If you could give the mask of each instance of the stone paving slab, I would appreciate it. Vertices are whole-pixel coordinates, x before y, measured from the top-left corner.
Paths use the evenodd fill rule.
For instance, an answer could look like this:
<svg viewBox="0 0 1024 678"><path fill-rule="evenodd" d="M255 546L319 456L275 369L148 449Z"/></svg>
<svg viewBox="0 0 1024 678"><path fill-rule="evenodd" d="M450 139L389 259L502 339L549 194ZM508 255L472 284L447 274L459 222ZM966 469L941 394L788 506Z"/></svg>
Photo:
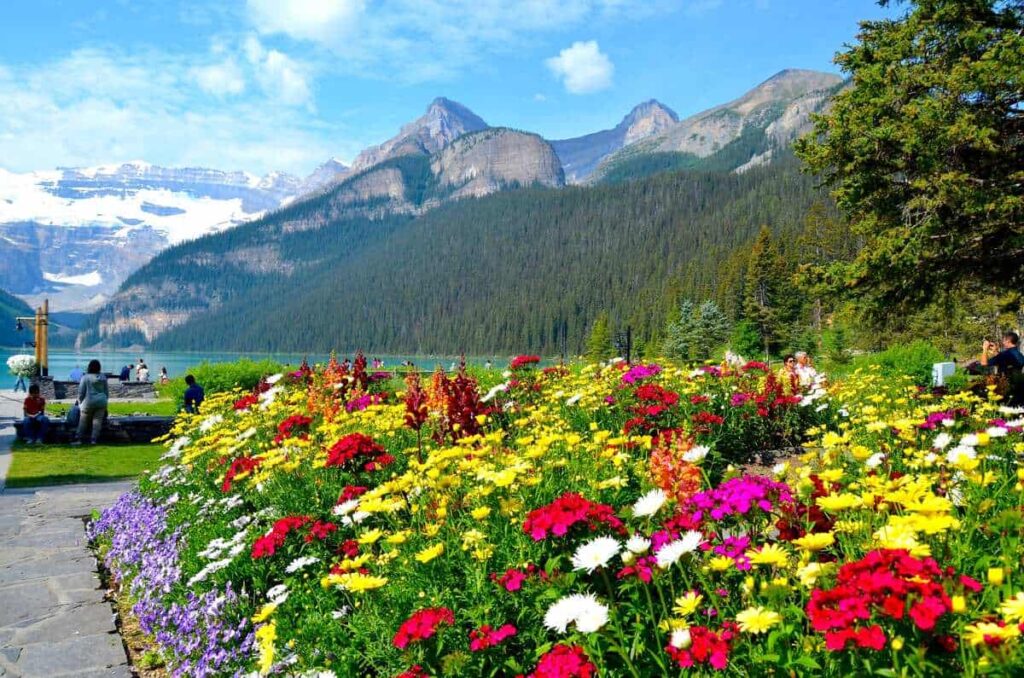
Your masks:
<svg viewBox="0 0 1024 678"><path fill-rule="evenodd" d="M122 482L32 489L0 489L0 678L126 677L132 676L122 642L115 626L114 613L101 588L95 560L86 543L83 516L107 506L131 486ZM0 480L5 474L10 455L13 428L0 429Z"/></svg>

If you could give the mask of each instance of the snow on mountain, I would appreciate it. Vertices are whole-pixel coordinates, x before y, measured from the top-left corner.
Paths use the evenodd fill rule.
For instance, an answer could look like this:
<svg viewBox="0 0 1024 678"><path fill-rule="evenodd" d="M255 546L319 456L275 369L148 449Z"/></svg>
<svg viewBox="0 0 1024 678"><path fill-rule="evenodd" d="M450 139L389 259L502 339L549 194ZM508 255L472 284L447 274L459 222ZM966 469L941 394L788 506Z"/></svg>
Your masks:
<svg viewBox="0 0 1024 678"><path fill-rule="evenodd" d="M293 198L300 190L317 186L317 178L301 179L278 171L261 177L245 172L227 172L202 168L165 168L141 162L18 173L0 169L0 286L34 303L46 296L61 310L86 310L104 301L128 275L167 246L215 232L261 216Z"/></svg>

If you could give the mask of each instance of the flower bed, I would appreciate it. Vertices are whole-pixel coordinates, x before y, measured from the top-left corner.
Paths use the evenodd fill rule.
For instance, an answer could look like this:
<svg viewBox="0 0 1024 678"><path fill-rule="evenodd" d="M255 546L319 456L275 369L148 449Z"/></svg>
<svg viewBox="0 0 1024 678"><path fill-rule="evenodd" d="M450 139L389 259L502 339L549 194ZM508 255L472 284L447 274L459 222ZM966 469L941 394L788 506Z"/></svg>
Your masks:
<svg viewBox="0 0 1024 678"><path fill-rule="evenodd" d="M781 383L760 364L685 370L657 365L539 369L532 358L516 360L505 382L483 394L465 373L410 381L396 394L357 357L352 372L336 364L265 380L253 392L211 396L202 415L179 418L163 466L89 526L107 564L175 675L378 675L639 676L740 670L755 675L898 673L948 675L1024 671L1019 639L1024 613L1020 576L1024 524L1017 456L1023 449L1020 415L967 395L937 399L905 382L861 372L826 391ZM741 472L751 450L801 442L810 443L799 464L777 466L770 477Z"/></svg>

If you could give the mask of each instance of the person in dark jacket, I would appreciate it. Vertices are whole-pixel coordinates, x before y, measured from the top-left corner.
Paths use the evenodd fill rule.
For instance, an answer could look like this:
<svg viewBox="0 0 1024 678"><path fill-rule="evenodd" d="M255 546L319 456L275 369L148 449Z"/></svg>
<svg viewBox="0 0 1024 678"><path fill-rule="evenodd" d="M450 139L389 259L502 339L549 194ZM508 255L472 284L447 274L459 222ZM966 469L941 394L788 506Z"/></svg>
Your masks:
<svg viewBox="0 0 1024 678"><path fill-rule="evenodd" d="M1009 383L1008 404L1012 406L1019 406L1024 404L1024 356L1019 347L1019 335L1012 331L1006 331L1001 338L1001 349L994 357L989 354L997 347L986 339L983 343L983 349L980 360L982 366L988 367L997 374L1006 376Z"/></svg>
<svg viewBox="0 0 1024 678"><path fill-rule="evenodd" d="M190 374L185 377L185 382L187 386L184 396L184 408L186 412L194 414L198 413L205 396L203 388L197 384L194 376Z"/></svg>

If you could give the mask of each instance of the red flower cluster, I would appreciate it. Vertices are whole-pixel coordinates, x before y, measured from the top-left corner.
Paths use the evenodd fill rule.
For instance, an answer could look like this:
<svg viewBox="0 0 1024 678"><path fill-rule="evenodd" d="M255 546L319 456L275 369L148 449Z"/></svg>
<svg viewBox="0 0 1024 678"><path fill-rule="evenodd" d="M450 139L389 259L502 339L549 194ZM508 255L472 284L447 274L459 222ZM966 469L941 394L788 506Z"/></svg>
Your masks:
<svg viewBox="0 0 1024 678"><path fill-rule="evenodd" d="M689 668L695 665L707 663L716 670L723 670L727 667L730 643L737 634L738 628L735 622L726 621L720 632L716 633L709 628L700 626L694 626L689 628L691 643L687 648L676 648L670 645L666 647L666 651L670 656L680 667Z"/></svg>
<svg viewBox="0 0 1024 678"><path fill-rule="evenodd" d="M566 535L570 528L581 523L587 523L590 529L594 530L603 525L619 532L624 532L623 522L614 515L614 509L608 505L594 503L575 493L567 492L549 504L534 510L529 513L523 525L523 531L531 536L536 542L545 539L549 534L560 537Z"/></svg>
<svg viewBox="0 0 1024 678"><path fill-rule="evenodd" d="M243 397L234 402L233 407L234 410L245 410L258 403L259 399L258 395L254 393L243 396Z"/></svg>
<svg viewBox="0 0 1024 678"><path fill-rule="evenodd" d="M328 453L325 467L341 467L356 459L363 461L362 469L371 472L387 466L394 462L394 457L386 452L384 448L370 437L360 433L351 433L342 438L332 446Z"/></svg>
<svg viewBox="0 0 1024 678"><path fill-rule="evenodd" d="M516 627L510 624L504 624L499 629L494 629L489 625L484 624L478 629L472 630L469 635L470 641L470 650L474 652L478 652L497 645L516 635L517 631Z"/></svg>
<svg viewBox="0 0 1024 678"><path fill-rule="evenodd" d="M411 667L407 670L397 675L396 678L429 678L429 674L424 670L422 666L417 664Z"/></svg>
<svg viewBox="0 0 1024 678"><path fill-rule="evenodd" d="M681 429L665 429L655 434L649 461L650 472L655 484L682 505L700 491L702 479L700 468L694 464L685 460L684 456L694 445L694 440Z"/></svg>
<svg viewBox="0 0 1024 678"><path fill-rule="evenodd" d="M305 432L312 421L311 417L296 414L288 417L277 425L278 434L274 439L274 444L279 444L284 440L294 435L298 431Z"/></svg>
<svg viewBox="0 0 1024 678"><path fill-rule="evenodd" d="M437 608L424 608L413 613L400 627L393 639L393 644L400 649L405 649L412 642L416 642L430 638L434 635L442 624L454 625L454 615L451 609L442 607Z"/></svg>
<svg viewBox="0 0 1024 678"><path fill-rule="evenodd" d="M419 431L427 420L429 415L426 392L422 387L419 376L416 372L406 377L406 390L404 401L406 410L405 419L405 424L414 431Z"/></svg>
<svg viewBox="0 0 1024 678"><path fill-rule="evenodd" d="M338 526L329 522L314 520L309 516L299 515L295 516L288 516L275 522L269 533L257 539L253 544L251 554L253 560L274 555L277 549L284 545L290 533L309 524L309 529L304 536L304 541L309 543L315 540L323 540L336 531Z"/></svg>
<svg viewBox="0 0 1024 678"><path fill-rule="evenodd" d="M509 568L504 574L491 573L490 579L510 592L515 592L520 590L524 582L528 579L535 576L542 581L547 581L548 573L531 563L522 570L514 568Z"/></svg>
<svg viewBox="0 0 1024 678"><path fill-rule="evenodd" d="M813 629L825 633L826 647L833 651L843 650L851 640L859 647L880 650L885 646L885 633L876 625L858 628L858 623L870 621L874 613L900 621L906 613L918 629L931 632L940 618L952 609L951 602L940 580L944 574L933 558L915 559L905 550L889 550L883 549L870 552L858 561L844 564L839 570L836 586L828 590L814 589L807 605L807 613Z"/></svg>
<svg viewBox="0 0 1024 678"><path fill-rule="evenodd" d="M288 535L292 530L296 530L310 522L310 518L306 516L288 516L275 522L270 532L256 540L253 544L251 554L254 559L271 556L284 544Z"/></svg>
<svg viewBox="0 0 1024 678"><path fill-rule="evenodd" d="M656 384L643 384L634 391L634 396L639 400L648 403L657 403L669 407L673 406L679 402L679 397L678 393L666 389Z"/></svg>
<svg viewBox="0 0 1024 678"><path fill-rule="evenodd" d="M368 491L368 487L361 486L347 485L343 490L339 497L337 504L341 504L356 498Z"/></svg>
<svg viewBox="0 0 1024 678"><path fill-rule="evenodd" d="M540 362L540 357L535 355L520 355L513 358L510 364L510 369L515 370L537 364Z"/></svg>
<svg viewBox="0 0 1024 678"><path fill-rule="evenodd" d="M542 656L533 672L529 674L529 678L592 678L597 675L597 668L589 659L581 647L558 644Z"/></svg>
<svg viewBox="0 0 1024 678"><path fill-rule="evenodd" d="M705 411L700 411L693 416L692 419L694 426L700 428L706 428L712 425L720 425L724 423L724 417Z"/></svg>
<svg viewBox="0 0 1024 678"><path fill-rule="evenodd" d="M231 490L233 480L240 474L250 472L259 466L263 462L263 457L239 457L232 462L226 474L221 489L225 494Z"/></svg>

